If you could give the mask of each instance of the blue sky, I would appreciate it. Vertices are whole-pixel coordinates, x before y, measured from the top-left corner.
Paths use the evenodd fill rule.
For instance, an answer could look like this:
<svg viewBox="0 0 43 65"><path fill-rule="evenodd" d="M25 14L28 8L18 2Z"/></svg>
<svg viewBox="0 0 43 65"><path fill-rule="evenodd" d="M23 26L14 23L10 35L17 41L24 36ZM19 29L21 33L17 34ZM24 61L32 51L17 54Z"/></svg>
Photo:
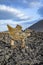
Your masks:
<svg viewBox="0 0 43 65"><path fill-rule="evenodd" d="M7 24L12 25L10 26L14 27L18 24L22 26L23 28L24 29L32 25L38 21L38 20L43 19L43 0L0 0L0 31L4 31L7 30Z"/></svg>

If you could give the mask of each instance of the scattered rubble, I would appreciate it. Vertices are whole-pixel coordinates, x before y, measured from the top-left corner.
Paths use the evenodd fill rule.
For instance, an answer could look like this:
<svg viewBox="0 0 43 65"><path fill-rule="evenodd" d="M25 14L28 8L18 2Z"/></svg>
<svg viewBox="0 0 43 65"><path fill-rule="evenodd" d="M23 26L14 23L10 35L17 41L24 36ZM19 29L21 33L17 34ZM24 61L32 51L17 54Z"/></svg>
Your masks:
<svg viewBox="0 0 43 65"><path fill-rule="evenodd" d="M25 39L25 42L27 47L26 48L22 48L18 45L18 47L15 49L14 48L11 48L10 42L7 43L7 42L3 42L2 40L0 40L0 65L43 65L43 32L35 32L35 31L30 32L31 33L31 36L30 37L28 37ZM15 41L15 44L20 44L22 42L18 40L18 41ZM8 37L7 36L4 36L4 37L7 37L7 41L10 41L9 34ZM3 36L2 37L3 37ZM4 38L3 38L4 39Z"/></svg>

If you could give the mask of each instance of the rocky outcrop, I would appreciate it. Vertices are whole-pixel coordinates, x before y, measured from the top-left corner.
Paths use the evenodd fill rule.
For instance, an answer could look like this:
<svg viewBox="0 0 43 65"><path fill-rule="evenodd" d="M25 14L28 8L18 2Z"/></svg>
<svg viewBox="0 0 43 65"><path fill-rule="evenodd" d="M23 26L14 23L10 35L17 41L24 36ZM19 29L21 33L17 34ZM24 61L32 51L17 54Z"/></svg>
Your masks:
<svg viewBox="0 0 43 65"><path fill-rule="evenodd" d="M34 31L41 32L39 31L43 32L43 20L39 20L41 21L36 21L38 22L34 24L27 29L29 29L36 30Z"/></svg>

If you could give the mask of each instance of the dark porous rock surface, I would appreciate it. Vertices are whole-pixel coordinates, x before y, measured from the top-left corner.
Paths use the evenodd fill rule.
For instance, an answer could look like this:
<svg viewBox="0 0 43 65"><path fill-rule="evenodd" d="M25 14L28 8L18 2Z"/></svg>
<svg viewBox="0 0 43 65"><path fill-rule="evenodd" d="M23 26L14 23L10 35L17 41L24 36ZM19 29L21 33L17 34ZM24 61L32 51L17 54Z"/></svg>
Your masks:
<svg viewBox="0 0 43 65"><path fill-rule="evenodd" d="M0 65L43 65L43 32L36 32L32 31L31 34L31 36L26 38L25 41L26 44L26 48L21 48L19 45L16 49L12 48L11 49L10 43L4 42L1 40L0 41ZM20 42L16 42L15 44L16 44Z"/></svg>

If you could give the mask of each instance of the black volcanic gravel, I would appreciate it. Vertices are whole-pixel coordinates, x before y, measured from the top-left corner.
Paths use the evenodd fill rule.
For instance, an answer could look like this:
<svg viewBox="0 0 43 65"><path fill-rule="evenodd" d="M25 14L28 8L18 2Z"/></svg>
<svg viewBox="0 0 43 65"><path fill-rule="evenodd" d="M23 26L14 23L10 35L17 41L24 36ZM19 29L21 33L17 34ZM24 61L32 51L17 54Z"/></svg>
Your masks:
<svg viewBox="0 0 43 65"><path fill-rule="evenodd" d="M41 32L31 32L31 36L26 38L25 40L26 44L27 47L22 49L19 45L16 49L11 48L10 43L6 43L2 41L0 41L0 65L43 65L43 33ZM17 41L16 44L18 43Z"/></svg>

